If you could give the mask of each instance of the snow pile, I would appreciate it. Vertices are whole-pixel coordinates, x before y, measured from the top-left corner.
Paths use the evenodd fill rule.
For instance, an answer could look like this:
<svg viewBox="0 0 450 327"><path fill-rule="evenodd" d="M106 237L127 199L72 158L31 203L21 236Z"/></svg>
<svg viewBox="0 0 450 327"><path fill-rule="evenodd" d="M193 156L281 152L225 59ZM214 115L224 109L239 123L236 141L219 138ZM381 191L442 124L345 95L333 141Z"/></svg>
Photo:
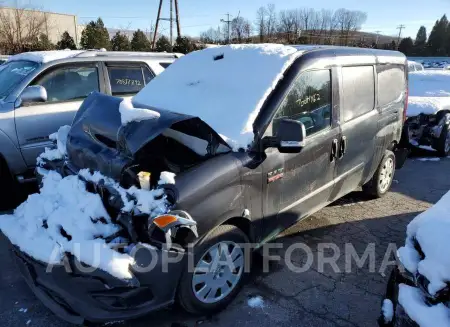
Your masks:
<svg viewBox="0 0 450 327"><path fill-rule="evenodd" d="M66 149L67 138L71 127L66 125L59 128L57 132L50 135L49 139L57 142L57 146L55 149L45 148L45 150L42 154L38 156L37 161L38 166L44 162L43 158L44 159L51 160L59 160L64 158L67 154Z"/></svg>
<svg viewBox="0 0 450 327"><path fill-rule="evenodd" d="M429 71L411 72L409 75L409 96L407 115L409 117L415 116L421 113L426 114L434 114L439 111L445 109L450 109L450 71L440 70Z"/></svg>
<svg viewBox="0 0 450 327"><path fill-rule="evenodd" d="M407 228L407 237L405 246L399 249L398 253L400 260L408 271L414 274L419 273L424 276L429 280L428 291L432 295L446 286L446 282L450 280L450 258L447 254L450 247L450 191L442 197L442 199L431 208L417 216L414 220L410 222ZM421 260L414 246L414 239L416 239L422 250L425 255L425 259Z"/></svg>
<svg viewBox="0 0 450 327"><path fill-rule="evenodd" d="M450 257L448 254L450 247L450 191L442 199L431 208L417 216L414 220L410 222L407 228L407 235L405 246L398 250L398 257L405 268L414 275L419 274L425 277L429 282L427 289L432 296L447 286L447 282L450 281ZM410 287L402 284L400 287L399 300L408 315L422 327L433 326L450 326L450 309L443 304L439 304L431 306L425 303L424 294L417 288ZM414 246L415 240L419 244L424 257L423 259Z"/></svg>
<svg viewBox="0 0 450 327"><path fill-rule="evenodd" d="M160 176L160 181L158 182L160 185L169 184L175 184L175 174L170 172L162 172Z"/></svg>
<svg viewBox="0 0 450 327"><path fill-rule="evenodd" d="M445 96L439 97L428 97L410 96L408 100L407 112L407 116L410 117L416 116L421 113L429 115L434 114L441 110L450 109L450 97Z"/></svg>
<svg viewBox="0 0 450 327"><path fill-rule="evenodd" d="M391 322L393 318L394 314L394 309L392 301L388 299L386 299L383 301L382 310L382 314L384 318L384 321L386 324Z"/></svg>
<svg viewBox="0 0 450 327"><path fill-rule="evenodd" d="M413 72L409 74L409 96L431 97L435 97L450 96L450 71L442 70L434 70L432 71L427 71Z"/></svg>
<svg viewBox="0 0 450 327"><path fill-rule="evenodd" d="M417 288L408 286L404 284L399 284L399 295L398 299L408 316L413 320L421 327L450 327L450 314L449 310L445 305L441 303L431 306L427 305L421 291Z"/></svg>
<svg viewBox="0 0 450 327"><path fill-rule="evenodd" d="M136 106L148 106L199 117L208 124L217 132L238 143L240 147L246 148L253 140L253 123L265 101L277 84L283 77L284 72L301 53L293 47L273 44L261 45L234 45L211 48L191 53L177 60L162 74L156 77L132 99Z"/></svg>
<svg viewBox="0 0 450 327"><path fill-rule="evenodd" d="M0 216L0 230L16 245L24 252L36 259L51 264L60 264L66 252L70 252L79 260L93 267L99 268L118 278L132 278L128 268L133 261L130 256L116 252L109 247L101 237L107 237L118 231L119 227L113 224L98 195L87 192L85 185L76 175L63 178L57 172L49 171L43 176L43 186L38 194L33 194L10 215ZM94 221L102 217L106 223Z"/></svg>
<svg viewBox="0 0 450 327"><path fill-rule="evenodd" d="M39 194L33 194L15 210L13 214L0 216L0 230L21 250L37 260L51 264L61 264L65 253L70 252L80 261L92 267L101 269L118 278L125 279L133 278L128 268L134 263L133 258L127 254L117 252L103 239L118 232L121 227L113 223L105 208L99 195L87 191L85 181L91 181L95 183L102 181L105 185L113 187L119 194L124 204L121 212L130 212L136 209L151 216L166 213L168 209L166 200L161 189L153 190L140 189L134 186L128 189L124 189L112 179L104 176L98 172L91 173L88 169L79 170L78 175L63 176L56 172L38 168L39 173L43 176L42 185ZM39 158L60 159L66 154L66 143L69 126L62 126L57 133L51 135L52 139L57 141L57 149L47 151ZM175 174L163 171L159 184L175 183Z"/></svg>
<svg viewBox="0 0 450 327"><path fill-rule="evenodd" d="M61 59L69 58L74 57L84 52L84 50L54 50L50 51L42 51L26 52L15 55L10 57L7 61L31 61L39 63L45 63Z"/></svg>
<svg viewBox="0 0 450 327"><path fill-rule="evenodd" d="M264 308L265 305L264 302L263 298L260 296L256 296L248 299L248 306L250 306L252 308Z"/></svg>
<svg viewBox="0 0 450 327"><path fill-rule="evenodd" d="M52 264L60 264L66 252L72 253L78 260L92 267L101 269L118 278L126 279L132 277L128 267L134 263L133 258L127 254L121 254L112 249L103 238L110 236L119 231L120 227L112 222L102 203L100 195L87 192L85 182L78 177L80 176L89 181L98 182L103 179L106 185L112 186L119 192L124 203L123 211L130 211L136 208L145 213L156 215L167 212L167 205L162 190L153 190L149 191L132 187L126 190L110 179L97 172L91 174L87 169L79 171L79 175L71 175L64 178L55 171L46 171L42 169L43 173L43 186L38 194L33 194L10 215L0 216L0 230L16 245L23 251L35 259ZM129 195L136 197L134 202Z"/></svg>
<svg viewBox="0 0 450 327"><path fill-rule="evenodd" d="M121 122L123 126L133 121L139 122L139 121L151 119L156 119L160 117L160 114L157 112L149 109L145 109L135 108L132 103L130 98L126 98L120 103L119 107L119 111L121 115Z"/></svg>

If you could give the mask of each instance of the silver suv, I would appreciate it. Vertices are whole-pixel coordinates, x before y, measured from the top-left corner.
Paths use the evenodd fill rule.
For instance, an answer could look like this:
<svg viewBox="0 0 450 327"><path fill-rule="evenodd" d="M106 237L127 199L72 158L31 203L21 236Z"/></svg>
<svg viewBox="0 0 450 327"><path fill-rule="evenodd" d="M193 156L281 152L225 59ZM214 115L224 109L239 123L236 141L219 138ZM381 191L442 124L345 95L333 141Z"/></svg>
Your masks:
<svg viewBox="0 0 450 327"><path fill-rule="evenodd" d="M93 51L66 51L29 52L10 57L6 63L0 66L0 185L2 194L18 181L23 183L31 180L31 173L36 163L37 156L51 143L48 136L57 131L60 126L70 124L81 103L91 92L96 91L115 96L125 97L132 96L138 92L151 80L181 55L168 53L148 53Z"/></svg>

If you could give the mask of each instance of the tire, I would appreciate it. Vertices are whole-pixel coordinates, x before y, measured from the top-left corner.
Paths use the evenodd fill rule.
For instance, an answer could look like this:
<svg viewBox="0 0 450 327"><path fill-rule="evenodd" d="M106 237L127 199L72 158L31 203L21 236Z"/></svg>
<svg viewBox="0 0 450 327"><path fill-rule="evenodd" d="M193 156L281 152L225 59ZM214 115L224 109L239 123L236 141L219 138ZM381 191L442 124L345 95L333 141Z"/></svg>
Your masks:
<svg viewBox="0 0 450 327"><path fill-rule="evenodd" d="M434 147L437 151L439 156L442 157L446 157L449 155L450 151L450 140L449 125L445 124L442 128L441 134L439 138L435 141Z"/></svg>
<svg viewBox="0 0 450 327"><path fill-rule="evenodd" d="M376 198L380 198L384 196L389 190L392 184L393 179L395 171L395 156L393 152L389 150L386 150L385 154L373 176L371 180L364 185L363 186L363 191L370 196Z"/></svg>
<svg viewBox="0 0 450 327"><path fill-rule="evenodd" d="M243 231L232 225L222 225L210 232L205 238L195 245L193 252L195 269L191 269L187 266L181 278L177 293L177 302L184 310L190 313L206 315L215 313L226 308L229 303L235 298L249 274L249 268L250 260L246 260L243 254L242 261L241 270L236 270L230 279L233 283L226 280L231 270L223 269L229 272L223 274L226 276L221 276L222 273L209 264L213 271L204 274L198 273L200 265L204 266L212 256L209 254L216 249L220 252L221 246L228 247L228 251L233 253L233 244L239 244L243 245L249 243L249 239ZM208 299L216 286L223 283L225 284L213 294L218 300ZM234 259L237 268L240 262L239 256ZM210 285L213 285L210 292L207 291ZM242 255L246 248L242 245ZM234 279L237 275L239 278ZM239 248L235 251L239 252ZM203 285L203 280L206 280Z"/></svg>

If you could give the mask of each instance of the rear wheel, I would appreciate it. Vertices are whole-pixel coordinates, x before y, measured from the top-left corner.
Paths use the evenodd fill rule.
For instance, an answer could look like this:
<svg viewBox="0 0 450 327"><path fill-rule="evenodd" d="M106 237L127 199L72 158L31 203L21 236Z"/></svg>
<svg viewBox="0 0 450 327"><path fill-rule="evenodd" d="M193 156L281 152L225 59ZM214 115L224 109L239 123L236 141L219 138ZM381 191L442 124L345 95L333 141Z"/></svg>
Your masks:
<svg viewBox="0 0 450 327"><path fill-rule="evenodd" d="M435 146L434 146L437 151L439 156L441 157L445 157L449 155L450 151L450 136L449 125L445 124L442 128L441 134L439 138L435 141Z"/></svg>
<svg viewBox="0 0 450 327"><path fill-rule="evenodd" d="M393 179L395 171L395 154L391 151L387 150L381 162L373 176L371 180L363 186L363 191L368 194L376 198L380 198L384 196L389 190L392 184Z"/></svg>
<svg viewBox="0 0 450 327"><path fill-rule="evenodd" d="M209 314L217 312L225 308L234 298L241 288L249 270L247 266L249 263L245 258L244 252L245 246L249 241L248 237L237 227L230 225L223 225L218 227L205 237L194 249L194 269L186 269L182 276L177 294L178 303L187 311L196 314Z"/></svg>

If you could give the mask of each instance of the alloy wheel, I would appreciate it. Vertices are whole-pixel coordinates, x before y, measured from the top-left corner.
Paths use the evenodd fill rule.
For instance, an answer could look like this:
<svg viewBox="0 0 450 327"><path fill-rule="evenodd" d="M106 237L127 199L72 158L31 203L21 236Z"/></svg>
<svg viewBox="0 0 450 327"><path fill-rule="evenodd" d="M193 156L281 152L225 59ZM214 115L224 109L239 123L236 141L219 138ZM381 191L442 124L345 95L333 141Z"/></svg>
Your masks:
<svg viewBox="0 0 450 327"><path fill-rule="evenodd" d="M379 187L381 192L383 193L387 191L392 181L394 172L394 162L392 158L388 158L384 163L384 164L380 172L379 183Z"/></svg>
<svg viewBox="0 0 450 327"><path fill-rule="evenodd" d="M192 289L197 299L203 303L210 304L216 303L223 299L231 293L241 279L244 268L244 253L241 247L237 244L233 242L228 241L226 242L219 242L206 251L195 267L192 279Z"/></svg>

